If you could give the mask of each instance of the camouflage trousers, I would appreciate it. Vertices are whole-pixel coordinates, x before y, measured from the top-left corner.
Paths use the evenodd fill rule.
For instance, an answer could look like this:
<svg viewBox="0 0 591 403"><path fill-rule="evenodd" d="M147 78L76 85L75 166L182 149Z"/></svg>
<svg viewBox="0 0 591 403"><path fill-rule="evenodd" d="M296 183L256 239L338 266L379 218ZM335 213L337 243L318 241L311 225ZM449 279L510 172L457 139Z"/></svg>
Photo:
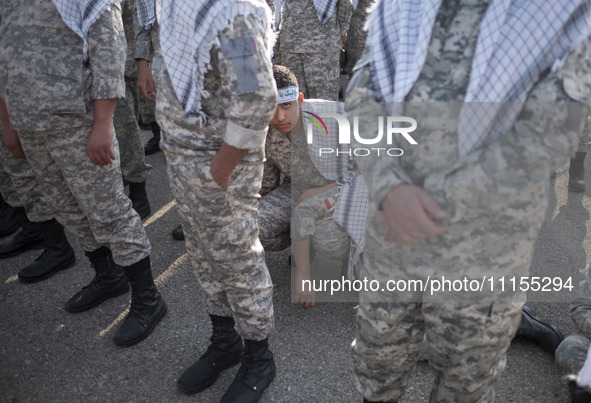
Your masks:
<svg viewBox="0 0 591 403"><path fill-rule="evenodd" d="M335 52L318 54L310 53L291 53L281 50L281 60L282 64L291 70L297 79L300 92L304 93L304 97L308 99L321 99L339 101L339 92L341 87L340 78L340 52Z"/></svg>
<svg viewBox="0 0 591 403"><path fill-rule="evenodd" d="M591 292L588 279L590 275L591 265L590 261L586 269L586 279L580 282L576 298L572 301L570 309L570 316L577 329L577 333L571 335L564 339L555 352L555 359L558 366L568 374L575 374L579 372L583 365L586 359L588 349L591 343Z"/></svg>
<svg viewBox="0 0 591 403"><path fill-rule="evenodd" d="M364 28L368 13L368 8L372 7L376 2L376 0L359 0L358 4L351 17L351 21L347 35L347 40L345 44L347 55L347 72L351 74L357 62L361 57L363 53L367 36L367 32Z"/></svg>
<svg viewBox="0 0 591 403"><path fill-rule="evenodd" d="M367 400L396 401L402 395L426 336L429 362L438 377L431 395L431 401L444 402L469 402L492 401L494 397L494 385L506 365L506 352L520 323L521 309L525 300L523 293L487 287L475 292L438 291L423 285L434 279L451 280L466 278L481 281L484 275L493 276L495 282L501 276L527 276L536 235L541 225L541 220L529 230L518 231L512 221L504 222L505 229L518 232L511 237L495 232L501 221L495 212L476 221L469 220L444 224L448 230L442 235L429 238L418 244L398 248L380 233L378 206L370 204L364 253L361 260L360 277L378 281L380 286L376 291L366 290L360 291L356 341L353 347L357 388ZM542 200L533 217L542 216L546 205ZM389 280L396 281L397 288L386 287ZM524 221L530 221L530 217L520 214ZM417 286L416 280L423 281Z"/></svg>
<svg viewBox="0 0 591 403"><path fill-rule="evenodd" d="M348 234L338 223L333 220L332 215L328 210L325 199L333 200L337 199L340 191L339 187L335 187L305 200L293 208L291 231L291 238L294 240L301 240L306 238L310 238L310 243L316 253L320 254L329 258L338 260L348 257L349 247L351 240Z"/></svg>
<svg viewBox="0 0 591 403"><path fill-rule="evenodd" d="M24 207L30 221L37 222L41 222L49 220L53 218L53 213L38 183L34 173L26 159L20 159L13 156L4 143L0 139L0 191L8 204L14 207ZM2 134L1 125L0 126L0 138Z"/></svg>
<svg viewBox="0 0 591 403"><path fill-rule="evenodd" d="M114 114L113 121L119 145L121 160L121 169L123 177L126 181L134 183L145 182L147 172L153 167L145 162L145 158L144 149L140 139L140 130L134 112L134 100L130 84L126 81L126 98L118 100Z"/></svg>
<svg viewBox="0 0 591 403"><path fill-rule="evenodd" d="M151 247L140 218L132 208L131 202L124 193L119 160L119 150L116 138L113 138L113 149L117 159L107 166L96 166L89 158L87 152L87 143L92 127L81 127L53 131L35 132L20 131L19 136L23 149L42 189L46 195L57 220L75 235L82 249L86 251L93 251L103 246L107 247L112 251L115 262L122 266L128 266L139 261L149 255Z"/></svg>
<svg viewBox="0 0 591 403"><path fill-rule="evenodd" d="M262 155L260 163L241 162L235 169L230 185L225 188L218 185L211 176L210 167L214 152L204 152L202 156L186 157L165 151L171 188L180 212L188 252L197 278L208 297L208 314L234 318L237 324L237 331L244 339L259 340L267 338L273 327L273 286L264 258L264 251L260 242L257 219L258 196L263 170Z"/></svg>
<svg viewBox="0 0 591 403"><path fill-rule="evenodd" d="M291 243L290 232L291 204L291 192L289 184L283 184L267 194L260 199L258 208L259 214L258 222L259 224L259 239L265 251L280 251L289 247Z"/></svg>

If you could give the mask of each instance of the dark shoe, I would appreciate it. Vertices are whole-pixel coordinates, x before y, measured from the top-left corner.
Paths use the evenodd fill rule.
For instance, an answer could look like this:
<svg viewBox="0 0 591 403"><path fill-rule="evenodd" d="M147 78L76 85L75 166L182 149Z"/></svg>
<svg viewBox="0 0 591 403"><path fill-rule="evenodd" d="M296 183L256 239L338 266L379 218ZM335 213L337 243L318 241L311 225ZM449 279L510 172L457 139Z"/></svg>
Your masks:
<svg viewBox="0 0 591 403"><path fill-rule="evenodd" d="M171 235L174 240L178 240L181 241L185 239L184 232L181 224L173 230Z"/></svg>
<svg viewBox="0 0 591 403"><path fill-rule="evenodd" d="M555 351L565 337L556 326L545 323L538 318L534 310L527 305L524 305L522 309L522 315L519 327L514 339L531 341L535 343L544 351L554 356Z"/></svg>
<svg viewBox="0 0 591 403"><path fill-rule="evenodd" d="M268 339L258 341L252 340L245 340L245 347L241 366L233 382L222 398L220 403L251 403L258 402L261 398L264 392L274 379L276 374L276 367L272 353L268 347Z"/></svg>
<svg viewBox="0 0 591 403"><path fill-rule="evenodd" d="M581 193L585 191L584 168L584 161L586 156L586 152L577 152L574 158L570 160L569 173L569 178L568 191L576 193Z"/></svg>
<svg viewBox="0 0 591 403"><path fill-rule="evenodd" d="M188 368L177 381L178 388L182 391L188 394L192 394L200 392L213 385L218 378L221 372L240 363L243 351L244 350L242 340L234 328L235 324L233 317L223 317L210 315L213 329L211 338L210 339L211 343L204 354L200 357L198 361Z"/></svg>
<svg viewBox="0 0 591 403"><path fill-rule="evenodd" d="M129 283L122 268L114 263L111 252L107 247L102 247L92 252L86 252L85 254L89 259L96 274L90 284L86 286L67 301L65 308L69 313L77 313L85 311L97 306L109 298L114 298L128 292L129 288Z"/></svg>
<svg viewBox="0 0 591 403"><path fill-rule="evenodd" d="M132 207L138 214L142 220L149 216L151 214L151 210L150 206L146 192L145 186L146 182L141 182L135 183L129 182L129 197L132 202Z"/></svg>
<svg viewBox="0 0 591 403"><path fill-rule="evenodd" d="M8 258L19 255L28 250L33 249L41 249L43 246L43 233L40 223L34 223L29 220L25 212L24 208L20 207L15 209L19 217L21 225L21 231L19 232L9 241L0 245L0 259Z"/></svg>
<svg viewBox="0 0 591 403"><path fill-rule="evenodd" d="M167 312L167 307L161 295L154 284L151 269L149 256L130 266L124 267L125 272L131 284L132 292L130 309L128 314L120 327L114 337L114 344L121 346L130 346L135 344L146 338L153 330L158 323L163 319Z"/></svg>
<svg viewBox="0 0 591 403"><path fill-rule="evenodd" d="M19 280L23 282L37 282L48 278L59 271L67 269L75 265L76 263L75 253L67 239L62 225L54 219L41 223L44 240L44 249L41 255L32 263L19 271L18 276Z"/></svg>
<svg viewBox="0 0 591 403"><path fill-rule="evenodd" d="M17 231L20 226L20 221L19 216L15 208L5 202L1 194L0 195L0 238L6 237L12 234Z"/></svg>
<svg viewBox="0 0 591 403"><path fill-rule="evenodd" d="M156 122L153 122L151 125L153 136L146 144L144 148L145 155L151 155L161 150L159 145L161 137L161 132L160 128Z"/></svg>
<svg viewBox="0 0 591 403"><path fill-rule="evenodd" d="M585 389L581 387L577 384L577 380L578 376L574 374L570 374L563 378L567 383L569 391L570 399L570 403L587 403L591 402L591 394Z"/></svg>

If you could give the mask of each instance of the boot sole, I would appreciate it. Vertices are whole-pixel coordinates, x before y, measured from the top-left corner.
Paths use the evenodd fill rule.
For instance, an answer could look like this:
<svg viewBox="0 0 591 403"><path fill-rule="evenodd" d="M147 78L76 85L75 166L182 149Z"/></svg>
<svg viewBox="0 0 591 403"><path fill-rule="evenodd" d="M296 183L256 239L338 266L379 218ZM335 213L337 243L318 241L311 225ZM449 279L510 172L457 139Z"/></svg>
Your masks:
<svg viewBox="0 0 591 403"><path fill-rule="evenodd" d="M127 293L129 290L129 285L127 282L126 287L122 287L121 289L113 291L110 293L105 295L91 304L81 307L73 308L69 308L67 305L65 308L68 312L73 313L80 313L91 309L101 304L108 299L117 297Z"/></svg>
<svg viewBox="0 0 591 403"><path fill-rule="evenodd" d="M203 391L207 389L213 385L218 379L222 372L237 365L241 362L242 357L243 356L239 355L236 360L229 363L226 367L222 369L214 379L207 383L192 387L181 383L177 380L177 388L186 394L195 394Z"/></svg>
<svg viewBox="0 0 591 403"><path fill-rule="evenodd" d="M150 328L143 334L139 337L135 339L124 341L118 340L114 338L113 340L116 345L122 347L129 347L138 343L148 337L152 332L156 326L156 325L160 323L162 319L167 315L168 309L166 304L163 300L164 307Z"/></svg>
<svg viewBox="0 0 591 403"><path fill-rule="evenodd" d="M46 279L52 276L58 272L68 269L76 265L76 259L74 258L65 262L61 265L55 268L49 272L41 276L35 277L21 277L20 273L18 274L18 278L21 282L26 283L33 283L41 281Z"/></svg>

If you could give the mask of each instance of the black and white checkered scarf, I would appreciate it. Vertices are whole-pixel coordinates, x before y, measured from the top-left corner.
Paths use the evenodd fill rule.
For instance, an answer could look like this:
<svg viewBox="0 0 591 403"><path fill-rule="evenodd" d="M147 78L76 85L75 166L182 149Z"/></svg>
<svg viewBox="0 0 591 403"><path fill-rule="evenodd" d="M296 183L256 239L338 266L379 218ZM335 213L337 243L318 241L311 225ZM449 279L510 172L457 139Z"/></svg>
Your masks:
<svg viewBox="0 0 591 403"><path fill-rule="evenodd" d="M460 116L459 129L459 153L462 158L485 142L494 141L512 126L529 91L544 73L560 65L572 50L589 38L591 30L591 0L493 0L487 11L481 24L469 84ZM418 78L425 60L436 16L442 0L406 0L396 1L382 0L369 14L367 25L369 29L368 44L373 52L372 68L375 82L385 102L394 105L403 101Z"/></svg>
<svg viewBox="0 0 591 403"><path fill-rule="evenodd" d="M88 33L91 25L95 23L109 5L115 2L119 2L122 0L53 0L53 1L65 24L84 40L83 54L85 60L88 59Z"/></svg>

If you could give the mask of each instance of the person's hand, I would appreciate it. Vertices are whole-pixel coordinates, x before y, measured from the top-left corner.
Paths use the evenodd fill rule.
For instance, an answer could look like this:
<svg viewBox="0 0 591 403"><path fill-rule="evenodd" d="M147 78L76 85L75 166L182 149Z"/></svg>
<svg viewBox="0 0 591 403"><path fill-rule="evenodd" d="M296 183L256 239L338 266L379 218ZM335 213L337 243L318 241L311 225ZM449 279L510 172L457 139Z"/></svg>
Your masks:
<svg viewBox="0 0 591 403"><path fill-rule="evenodd" d="M137 85L142 95L147 99L151 100L155 100L156 96L156 91L152 74L149 66L149 62L144 59L138 59L138 72Z"/></svg>
<svg viewBox="0 0 591 403"><path fill-rule="evenodd" d="M210 168L211 174L214 180L219 186L226 187L230 184L233 171L233 167L228 166L230 165L224 163L221 158L216 155L211 162Z"/></svg>
<svg viewBox="0 0 591 403"><path fill-rule="evenodd" d="M380 223L382 234L397 244L397 246L402 247L419 242L430 236L439 235L445 232L446 229L435 221L445 217L445 213L440 207L425 191L418 187L407 184L401 184L390 191L382 201L381 206L383 211L380 216Z"/></svg>
<svg viewBox="0 0 591 403"><path fill-rule="evenodd" d="M305 286L302 281L306 280L310 280L310 276L308 272L308 274L297 271L296 274L295 287L296 285L295 301L304 308L309 308L315 306L315 293L312 287L311 282L306 282Z"/></svg>
<svg viewBox="0 0 591 403"><path fill-rule="evenodd" d="M330 184L322 187L312 188L308 189L302 193L298 200L297 204L301 203L307 199L326 191L332 188L337 186L336 182L335 184Z"/></svg>
<svg viewBox="0 0 591 403"><path fill-rule="evenodd" d="M110 122L94 122L87 144L87 148L89 157L92 162L97 165L109 165L115 158L112 146L112 144L114 133L112 125Z"/></svg>
<svg viewBox="0 0 591 403"><path fill-rule="evenodd" d="M3 130L3 141L8 149L11 153L11 154L17 158L22 158L22 159L26 158L26 157L22 149L20 141L17 134L16 130L10 128L7 129Z"/></svg>

